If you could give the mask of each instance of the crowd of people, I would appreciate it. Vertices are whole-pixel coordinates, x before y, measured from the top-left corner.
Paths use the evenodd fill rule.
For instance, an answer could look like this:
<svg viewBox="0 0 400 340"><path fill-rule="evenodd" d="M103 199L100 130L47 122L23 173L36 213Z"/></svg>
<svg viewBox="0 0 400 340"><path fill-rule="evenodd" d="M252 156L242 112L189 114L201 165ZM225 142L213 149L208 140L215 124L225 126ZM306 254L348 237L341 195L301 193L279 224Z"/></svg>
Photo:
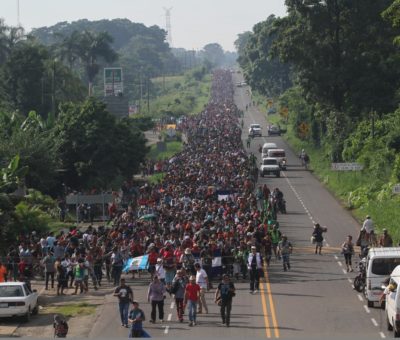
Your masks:
<svg viewBox="0 0 400 340"><path fill-rule="evenodd" d="M40 236L35 233L21 236L18 245L10 247L5 262L7 270L6 278L10 280L28 280L43 267L46 290L57 285L57 295L64 295L67 288L73 288L73 294L88 292L91 283L94 290L102 284L104 277L116 287L120 287L123 266L126 259L149 254L149 271L151 275L148 298L152 306L151 321L156 322L156 307L159 312L159 319L163 320L163 299L166 291L175 295L178 320L183 321L183 307L188 305L190 326L196 325L196 312L209 312L204 295L211 288L215 278L220 280L215 298L221 306L221 317L225 325L229 326L231 303L234 292L232 278L250 278L250 293L257 293L264 263L269 264L273 252L278 260L283 258L283 270L290 270L289 255L292 247L286 236L280 232L277 220L277 200L283 196L279 189L271 190L265 185L256 189L256 177L253 170L254 159L249 158L243 146L241 137L242 131L239 121L240 113L233 100L234 91L230 71L214 71L210 102L200 114L186 118L180 126L186 138L183 151L161 165L166 177L160 182L153 185L146 184L137 189L135 200L123 211L113 211L114 219L111 227L89 227L83 231L73 227L67 232ZM129 322L126 306L120 307L122 325L127 326ZM124 301L129 300L129 294L123 289L114 293ZM215 259L220 259L221 263L215 265ZM190 288L193 281L197 288Z"/></svg>

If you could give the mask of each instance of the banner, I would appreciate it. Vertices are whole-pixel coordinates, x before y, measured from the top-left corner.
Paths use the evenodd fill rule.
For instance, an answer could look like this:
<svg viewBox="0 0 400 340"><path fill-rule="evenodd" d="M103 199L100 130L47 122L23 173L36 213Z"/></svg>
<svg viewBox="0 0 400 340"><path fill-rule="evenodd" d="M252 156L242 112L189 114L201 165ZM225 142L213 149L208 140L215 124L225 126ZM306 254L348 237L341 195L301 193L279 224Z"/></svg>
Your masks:
<svg viewBox="0 0 400 340"><path fill-rule="evenodd" d="M123 272L126 273L130 271L139 270L144 270L148 269L148 255L144 255L142 256L141 256L133 258L129 258L126 262L123 269Z"/></svg>
<svg viewBox="0 0 400 340"><path fill-rule="evenodd" d="M221 267L222 265L222 257L215 257L212 261L212 267Z"/></svg>

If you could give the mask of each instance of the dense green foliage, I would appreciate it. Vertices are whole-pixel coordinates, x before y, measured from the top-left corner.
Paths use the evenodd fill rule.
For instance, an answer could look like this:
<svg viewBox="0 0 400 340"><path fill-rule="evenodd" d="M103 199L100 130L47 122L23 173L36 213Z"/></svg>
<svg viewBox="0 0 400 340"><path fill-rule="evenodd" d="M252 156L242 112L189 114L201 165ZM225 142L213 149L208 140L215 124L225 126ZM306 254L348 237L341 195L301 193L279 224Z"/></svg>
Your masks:
<svg viewBox="0 0 400 340"><path fill-rule="evenodd" d="M271 17L254 26L253 32L240 35L236 44L240 56L239 61L249 83L262 94L276 97L279 111L288 108L288 119L281 119L281 124L288 122L286 139L298 150L304 148L309 152L313 170L329 188L335 191L351 209L356 209L355 214L360 217L369 211L380 227L388 227L399 241L400 235L394 226L400 222L397 210L392 208L399 204L399 197L392 195L392 186L400 181L400 113L398 109L400 89L400 57L398 46L400 31L400 2L391 0L346 1L342 0L308 1L286 0L287 16L280 18ZM331 162L358 162L364 165L364 169L360 174L344 173L335 173L330 170ZM285 67L290 70L289 76L294 86L286 90L275 85L280 83L279 70Z"/></svg>

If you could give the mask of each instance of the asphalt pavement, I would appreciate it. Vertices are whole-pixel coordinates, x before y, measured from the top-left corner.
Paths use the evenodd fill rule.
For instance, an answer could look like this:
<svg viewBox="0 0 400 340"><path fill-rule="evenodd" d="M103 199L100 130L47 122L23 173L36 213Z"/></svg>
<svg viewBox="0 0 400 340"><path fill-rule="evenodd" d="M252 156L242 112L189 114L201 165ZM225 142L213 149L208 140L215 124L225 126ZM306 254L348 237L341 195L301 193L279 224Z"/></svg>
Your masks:
<svg viewBox="0 0 400 340"><path fill-rule="evenodd" d="M291 257L292 269L287 272L283 271L281 262L273 259L259 293L255 295L249 294L249 282L235 282L237 290L232 312L231 328L221 325L218 308L213 302L214 291L207 293L207 300L209 307L209 314L198 315L198 326L189 327L187 323L178 323L173 300L168 297L165 303L165 323L151 324L147 320L144 325L152 337L182 337L223 338L227 337L248 338L297 338L320 339L324 337L376 339L391 336L386 330L384 312L378 308L368 308L365 299L352 288L352 282L357 272L347 273L343 259L340 253L340 247L348 234L356 236L360 227L348 211L343 208L310 171L306 171L301 165L297 156L298 150L292 151L282 137L266 137L267 125L266 118L252 105L244 116L243 142L247 139L248 126L252 123L261 123L264 132L263 137L254 138L248 151L260 157L258 146L266 142L273 142L287 151L288 168L280 178L270 177L259 178L258 186L266 183L271 189L278 187L284 194L287 204L287 214L278 216L282 233L286 234L293 245L294 251ZM128 330L120 326L116 298L108 296L89 337L127 337ZM150 307L146 300L148 277L128 281L149 321ZM310 241L314 221L328 228L322 255L314 254L314 248ZM235 102L242 110L250 101L250 91L245 86L235 90ZM234 83L243 81L241 74L234 74Z"/></svg>

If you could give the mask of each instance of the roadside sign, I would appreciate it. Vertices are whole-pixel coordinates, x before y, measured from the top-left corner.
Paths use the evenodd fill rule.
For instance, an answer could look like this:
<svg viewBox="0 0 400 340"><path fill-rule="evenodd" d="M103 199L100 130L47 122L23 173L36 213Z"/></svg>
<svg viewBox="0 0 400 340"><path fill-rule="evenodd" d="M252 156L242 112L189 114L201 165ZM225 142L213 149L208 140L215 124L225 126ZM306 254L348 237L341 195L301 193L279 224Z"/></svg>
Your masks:
<svg viewBox="0 0 400 340"><path fill-rule="evenodd" d="M280 115L285 118L287 118L289 113L289 111L287 107L282 107L280 111Z"/></svg>
<svg viewBox="0 0 400 340"><path fill-rule="evenodd" d="M393 188L393 193L396 194L400 194L400 183L398 184L396 184Z"/></svg>
<svg viewBox="0 0 400 340"><path fill-rule="evenodd" d="M363 170L364 166L362 164L356 163L332 163L331 166L331 170L334 171L359 171Z"/></svg>
<svg viewBox="0 0 400 340"><path fill-rule="evenodd" d="M104 68L104 95L107 96L115 96L123 93L123 79L122 68Z"/></svg>

